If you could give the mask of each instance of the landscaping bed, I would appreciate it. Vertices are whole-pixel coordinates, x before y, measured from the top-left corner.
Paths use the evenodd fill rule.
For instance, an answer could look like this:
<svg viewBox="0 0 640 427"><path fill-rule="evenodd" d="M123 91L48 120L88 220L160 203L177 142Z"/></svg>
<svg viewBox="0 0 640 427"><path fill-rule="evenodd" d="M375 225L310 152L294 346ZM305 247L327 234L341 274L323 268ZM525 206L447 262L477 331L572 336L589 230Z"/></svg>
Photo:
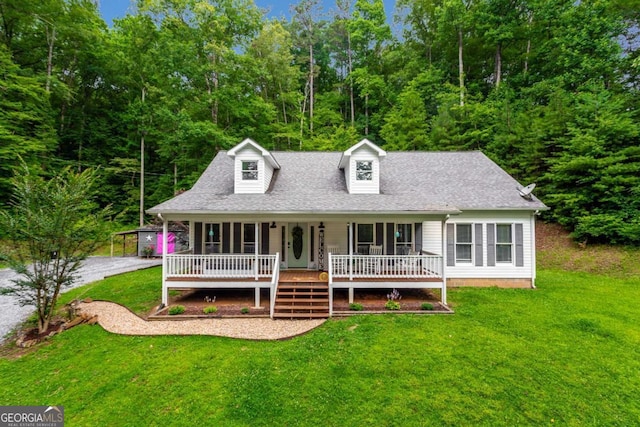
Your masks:
<svg viewBox="0 0 640 427"><path fill-rule="evenodd" d="M254 289L220 289L212 290L204 289L197 290L174 291L167 306L160 309L156 308L148 315L148 320L169 319L239 317L269 317L269 290L261 290L261 308L254 308ZM394 313L452 313L451 309L440 303L439 297L429 290L423 289L404 289L399 291L401 297L397 302L401 307L396 310L388 310L386 306L391 289L361 289L355 290L355 306L351 306L348 301L348 291L344 289L335 289L334 294L334 314L341 315L375 313L385 312Z"/></svg>
<svg viewBox="0 0 640 427"><path fill-rule="evenodd" d="M345 288L334 291L334 302L333 306L334 314L342 315L349 314L357 314L380 313L384 312L393 313L454 313L451 309L443 305L440 301L439 297L430 290L424 289L404 289L398 290L400 299L396 301L400 307L396 310L387 309L388 295L392 292L388 289L368 289L364 290L356 289L354 297L354 305L350 305L348 301L348 292Z"/></svg>

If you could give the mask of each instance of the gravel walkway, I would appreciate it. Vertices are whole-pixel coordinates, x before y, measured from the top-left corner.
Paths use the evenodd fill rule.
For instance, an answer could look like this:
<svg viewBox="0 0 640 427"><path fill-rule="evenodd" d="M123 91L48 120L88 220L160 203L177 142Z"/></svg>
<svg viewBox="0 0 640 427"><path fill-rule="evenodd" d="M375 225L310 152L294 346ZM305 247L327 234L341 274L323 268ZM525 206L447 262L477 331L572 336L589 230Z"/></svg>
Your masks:
<svg viewBox="0 0 640 427"><path fill-rule="evenodd" d="M106 257L94 256L85 260L78 274L78 280L70 287L64 288L64 291L93 282L104 279L106 277L127 272L150 267L157 265L161 265L161 259L147 259L135 257ZM35 306L20 306L17 301L15 296L7 295L0 295L0 342L3 340L4 336L25 320L35 311ZM0 269L0 287L11 287L13 284L12 280L18 277L11 269Z"/></svg>
<svg viewBox="0 0 640 427"><path fill-rule="evenodd" d="M95 301L88 303L81 302L78 307L83 312L92 316L97 315L99 324L106 330L113 333L127 335L212 335L254 340L277 340L293 337L307 332L323 324L326 319L308 320L274 320L267 318L198 319L188 320L170 320L146 321L119 304L103 301Z"/></svg>

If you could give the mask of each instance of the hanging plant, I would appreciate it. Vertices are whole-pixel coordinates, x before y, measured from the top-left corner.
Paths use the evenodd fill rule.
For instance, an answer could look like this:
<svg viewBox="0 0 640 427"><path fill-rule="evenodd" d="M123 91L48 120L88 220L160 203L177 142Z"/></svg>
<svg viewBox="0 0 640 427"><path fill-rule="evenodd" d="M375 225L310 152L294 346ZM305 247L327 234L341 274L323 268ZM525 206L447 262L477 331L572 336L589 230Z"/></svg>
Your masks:
<svg viewBox="0 0 640 427"><path fill-rule="evenodd" d="M302 254L303 244L303 229L297 225L292 229L293 243L292 241L293 247L293 253L296 259L300 259Z"/></svg>

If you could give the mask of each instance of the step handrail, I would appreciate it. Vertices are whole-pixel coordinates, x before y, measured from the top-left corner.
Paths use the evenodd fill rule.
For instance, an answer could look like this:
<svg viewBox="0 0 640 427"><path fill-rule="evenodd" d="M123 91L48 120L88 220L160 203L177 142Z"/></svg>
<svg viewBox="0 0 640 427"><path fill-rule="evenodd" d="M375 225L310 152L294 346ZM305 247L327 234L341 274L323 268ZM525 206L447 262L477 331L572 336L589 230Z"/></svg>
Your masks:
<svg viewBox="0 0 640 427"><path fill-rule="evenodd" d="M333 317L333 277L332 258L332 254L330 251L328 254L328 263L329 267L328 272L328 283L329 303L329 317Z"/></svg>
<svg viewBox="0 0 640 427"><path fill-rule="evenodd" d="M270 298L270 318L274 319L275 303L279 281L280 267L280 256L279 252L276 252L271 283Z"/></svg>

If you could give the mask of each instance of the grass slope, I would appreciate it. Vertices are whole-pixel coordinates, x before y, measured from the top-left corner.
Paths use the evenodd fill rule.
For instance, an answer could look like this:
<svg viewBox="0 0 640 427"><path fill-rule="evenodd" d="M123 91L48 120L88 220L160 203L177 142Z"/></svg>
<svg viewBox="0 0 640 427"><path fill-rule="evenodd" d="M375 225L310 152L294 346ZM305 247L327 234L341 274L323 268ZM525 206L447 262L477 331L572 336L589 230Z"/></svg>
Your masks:
<svg viewBox="0 0 640 427"><path fill-rule="evenodd" d="M256 342L214 337L128 337L109 334L97 326L80 326L53 338L49 343L20 358L0 358L0 405L64 405L68 425L170 425L223 425L228 426L283 425L407 425L636 425L640 420L640 333L637 326L640 322L640 278L613 278L584 273L547 270L540 272L537 290L462 289L449 292L457 314L450 316L384 315L332 320L308 334L288 341ZM120 301L137 310L158 296L158 268L106 280L76 291L83 295Z"/></svg>

